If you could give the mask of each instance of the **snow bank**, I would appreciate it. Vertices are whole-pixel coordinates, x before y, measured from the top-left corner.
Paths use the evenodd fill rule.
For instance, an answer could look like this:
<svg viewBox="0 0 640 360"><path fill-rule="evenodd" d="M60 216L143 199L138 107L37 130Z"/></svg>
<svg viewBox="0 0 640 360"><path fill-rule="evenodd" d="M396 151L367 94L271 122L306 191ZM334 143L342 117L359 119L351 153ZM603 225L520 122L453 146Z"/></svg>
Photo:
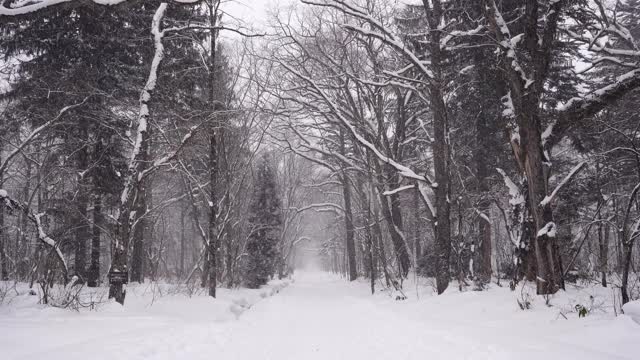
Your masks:
<svg viewBox="0 0 640 360"><path fill-rule="evenodd" d="M637 323L640 324L640 300L636 301L632 301L624 305L623 308L624 314L628 316Z"/></svg>
<svg viewBox="0 0 640 360"><path fill-rule="evenodd" d="M613 289L590 284L579 287L568 284L568 290L547 298L535 295L535 284L526 284L515 291L491 283L486 291L472 291L473 285L460 292L454 281L443 295L435 296L433 279L411 278L404 282L405 301L396 301L393 291L378 291L371 296L369 282L363 279L352 282L331 274L296 272L296 283L281 291L288 283L274 282L260 289L219 290L217 299L208 298L205 293L186 296L182 290L166 285L142 285L129 288L126 307L111 303L97 311L76 312L35 306L35 296L19 295L7 306L0 306L0 359L100 360L177 359L205 360L214 357L219 360L260 359L294 359L315 360L338 359L366 360L471 359L566 360L637 359L640 327L629 315L617 316L613 308ZM525 312L518 307L517 300L527 297L531 308ZM575 305L588 308L587 317L580 317ZM633 313L637 302L624 309Z"/></svg>
<svg viewBox="0 0 640 360"><path fill-rule="evenodd" d="M187 342L212 343L225 338L224 334L246 310L257 306L259 302L272 301L261 294L275 295L290 284L290 280L276 280L259 289L217 289L217 299L209 297L205 288L190 294L186 287L168 284L145 283L128 285L125 306L106 300L107 288L83 289L84 300L95 299L94 311L89 308L76 311L51 307L38 304L39 295L29 295L29 288L24 284L20 284L9 293L0 307L0 360L41 358L46 354L46 359L147 359L181 359L180 353ZM167 354L153 356L151 348Z"/></svg>

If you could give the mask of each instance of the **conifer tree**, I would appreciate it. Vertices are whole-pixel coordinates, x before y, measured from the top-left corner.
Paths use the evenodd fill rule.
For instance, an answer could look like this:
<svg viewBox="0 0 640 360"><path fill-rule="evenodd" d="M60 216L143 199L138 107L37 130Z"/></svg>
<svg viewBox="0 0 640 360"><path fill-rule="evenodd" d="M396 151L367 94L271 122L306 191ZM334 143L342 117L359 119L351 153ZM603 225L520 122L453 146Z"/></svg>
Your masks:
<svg viewBox="0 0 640 360"><path fill-rule="evenodd" d="M253 229L247 244L248 259L246 264L245 281L248 287L256 288L267 283L270 277L275 274L278 256L277 244L280 238L281 227L282 223L281 204L276 187L275 171L268 155L264 155L259 161L254 188L254 192L250 207L250 225Z"/></svg>

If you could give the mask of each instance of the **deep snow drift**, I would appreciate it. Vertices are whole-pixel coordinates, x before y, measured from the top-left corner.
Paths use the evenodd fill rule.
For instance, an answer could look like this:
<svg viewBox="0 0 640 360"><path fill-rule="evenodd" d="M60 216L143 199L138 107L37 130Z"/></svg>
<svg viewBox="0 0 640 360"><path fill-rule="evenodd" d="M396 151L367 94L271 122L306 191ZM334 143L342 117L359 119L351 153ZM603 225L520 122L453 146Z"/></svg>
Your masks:
<svg viewBox="0 0 640 360"><path fill-rule="evenodd" d="M370 296L366 282L349 283L325 272L297 273L293 283L274 282L260 290L221 290L219 299L214 300L202 295L190 297L180 294L162 296L145 285L130 290L125 308L111 303L97 310L76 312L38 306L36 296L19 295L8 304L0 305L0 347L3 359L219 359L276 360L341 359L546 359L637 359L639 354L640 326L627 315L614 316L610 303L610 290L595 287L582 290L572 289L551 299L549 308L543 298L531 297L531 310L521 311L515 299L523 299L521 288L514 292L494 285L484 292L450 290L442 296L432 296L427 285L405 284L407 300L397 302L386 291ZM585 318L579 318L575 308L578 303L591 310Z"/></svg>

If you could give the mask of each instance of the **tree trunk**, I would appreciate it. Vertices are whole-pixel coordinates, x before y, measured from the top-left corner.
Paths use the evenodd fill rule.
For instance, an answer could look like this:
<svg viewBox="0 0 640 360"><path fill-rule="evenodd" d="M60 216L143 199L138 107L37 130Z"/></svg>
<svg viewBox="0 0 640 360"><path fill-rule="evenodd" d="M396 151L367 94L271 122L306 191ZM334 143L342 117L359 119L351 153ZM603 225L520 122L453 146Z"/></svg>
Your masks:
<svg viewBox="0 0 640 360"><path fill-rule="evenodd" d="M100 266L101 244L102 209L102 202L101 195L96 191L94 194L93 221L92 234L90 263L88 274L87 285L90 287L95 287L99 286L100 280Z"/></svg>
<svg viewBox="0 0 640 360"><path fill-rule="evenodd" d="M621 285L622 303L623 304L629 303L630 299L628 288L629 272L630 274L632 256L633 240L629 239L629 240L623 242L623 272Z"/></svg>
<svg viewBox="0 0 640 360"><path fill-rule="evenodd" d="M8 261L6 253L5 242L5 234L3 230L4 228L4 208L0 208L0 262L1 266L0 271L0 280L4 281L8 280Z"/></svg>
<svg viewBox="0 0 640 360"><path fill-rule="evenodd" d="M90 263L87 276L87 285L90 287L97 287L100 283L100 267L101 245L101 226L103 226L102 219L102 198L100 186L100 173L94 172L92 176L93 188L93 219L91 244ZM102 155L102 137L99 136L95 144L93 157L94 157L93 161L97 164L99 162Z"/></svg>
<svg viewBox="0 0 640 360"><path fill-rule="evenodd" d="M381 210L384 218L387 224L388 231L390 235L398 265L398 270L401 278L407 277L410 265L410 258L408 252L407 245L404 236L401 232L402 225L395 222L396 221L401 221L401 217L398 216L394 217L394 213L388 197L384 195L384 176L380 165L377 160L373 159L373 161L378 181L377 185L378 191L377 190Z"/></svg>
<svg viewBox="0 0 640 360"><path fill-rule="evenodd" d="M477 273L480 280L486 283L490 281L492 272L491 263L491 253L492 249L491 244L492 239L491 228L491 224L489 221L490 202L485 195L490 191L488 181L491 171L488 163L489 149L487 142L491 135L490 129L488 125L488 120L482 112L478 117L476 124L476 147L474 151L476 167L476 175L478 183L477 191L482 198L478 206L478 210L487 217L479 216L478 223L479 252L478 271Z"/></svg>
<svg viewBox="0 0 640 360"><path fill-rule="evenodd" d="M75 273L83 282L86 277L86 268L87 246L89 239L88 207L89 199L89 188L87 172L89 166L88 125L88 120L80 117L79 122L79 135L78 137L81 142L80 147L77 152L77 169L82 173L78 181L78 188L75 213Z"/></svg>
<svg viewBox="0 0 640 360"><path fill-rule="evenodd" d="M620 238L622 239L623 265L623 270L621 286L622 299L622 303L625 304L630 301L628 286L629 275L631 268L632 252L634 244L635 238L639 235L640 229L636 228L630 229L628 223L631 214L631 210L638 192L640 192L640 183L638 183L631 193L621 227L619 231L621 233Z"/></svg>
<svg viewBox="0 0 640 360"><path fill-rule="evenodd" d="M433 148L433 156L435 179L437 185L435 189L436 222L434 223L436 259L436 285L438 294L442 294L448 286L450 279L450 272L449 268L451 248L450 209L449 197L450 193L448 133L448 126L447 111L443 93L444 85L443 63L444 59L440 45L441 33L438 29L444 16L440 0L427 1L423 0L425 10L430 30L430 57L433 74L433 78L430 82L429 89L432 110L434 139Z"/></svg>
<svg viewBox="0 0 640 360"><path fill-rule="evenodd" d="M145 267L145 261L147 246L146 242L148 235L148 228L150 221L147 212L148 206L147 201L149 200L151 191L151 178L148 177L137 183L138 187L136 193L136 201L134 206L135 218L135 225L133 228L131 266L130 281L140 283L144 283ZM147 139L143 141L141 150L143 154L141 161L146 163L150 162L151 136L150 128L147 132Z"/></svg>
<svg viewBox="0 0 640 360"><path fill-rule="evenodd" d="M208 99L212 112L212 120L209 129L209 165L210 188L209 211L208 240L207 249L208 277L209 295L216 298L217 274L218 228L217 230L218 198L217 194L218 188L218 178L219 170L217 134L216 128L222 125L220 119L215 115L215 111L222 110L222 105L216 98L216 86L218 79L218 71L216 61L217 30L211 28L209 36L209 55L207 67L208 67ZM212 1L207 4L208 10L209 22L212 27L216 26L219 16L218 11L219 1Z"/></svg>
<svg viewBox="0 0 640 360"><path fill-rule="evenodd" d="M450 187L449 171L448 146L447 142L448 130L446 110L444 102L442 97L443 95L439 86L432 86L431 89L432 107L433 105L434 142L433 146L435 179L437 186L435 190L436 221L435 225L436 245L436 285L438 294L442 294L448 286L450 280L449 263L451 249L449 187Z"/></svg>
<svg viewBox="0 0 640 360"><path fill-rule="evenodd" d="M529 196L529 209L536 231L534 242L534 250L536 258L536 287L538 295L552 294L564 287L561 263L557 249L556 234L556 229L550 204L540 206L541 201L545 198L548 190L548 177L544 167L543 150L540 140L540 121L536 102L530 104L529 111L525 111L523 115L524 121L520 121L520 137L524 154L521 158L524 159L524 167L527 180Z"/></svg>
<svg viewBox="0 0 640 360"><path fill-rule="evenodd" d="M599 262L598 266L601 273L601 284L603 287L607 287L607 277L608 257L609 235L609 225L603 225L601 221L598 226L599 258Z"/></svg>
<svg viewBox="0 0 640 360"><path fill-rule="evenodd" d="M4 206L0 206L0 280L8 280L8 261L6 252L5 235L4 228L5 230L4 217ZM2 188L4 184L4 174L0 171L0 188ZM2 153L3 146L0 145L0 156ZM1 156L0 159L1 162Z"/></svg>
<svg viewBox="0 0 640 360"><path fill-rule="evenodd" d="M355 248L354 235L355 231L354 227L351 200L352 195L348 177L345 170L342 169L341 179L343 191L344 208L346 237L346 248L348 275L349 281L353 281L357 279L357 268ZM341 155L345 156L346 154L345 139L341 128L340 131L340 147Z"/></svg>
<svg viewBox="0 0 640 360"><path fill-rule="evenodd" d="M218 177L217 144L215 128L217 124L212 124L209 136L210 143L209 164L210 186L209 213L208 240L207 250L208 272L208 277L209 295L216 298L217 274L217 249L218 237L216 221L218 208L217 203L216 188Z"/></svg>
<svg viewBox="0 0 640 360"><path fill-rule="evenodd" d="M155 36L155 49L148 80L140 96L140 107L138 119L137 136L134 142L134 146L123 191L121 195L114 235L112 242L112 261L109 273L109 298L114 298L118 303L123 304L126 296L125 285L128 281L128 250L132 221L130 216L136 199L139 178L148 167L148 163L143 160L147 154L143 151L144 145L149 142L149 134L150 118L149 103L157 82L158 70L164 55L164 48L162 42L161 23L167 8L167 3L161 3L156 10L152 23L152 32Z"/></svg>
<svg viewBox="0 0 640 360"><path fill-rule="evenodd" d="M417 261L421 258L422 254L421 239L422 238L421 229L420 225L422 221L420 217L420 209L421 195L418 186L416 186L413 191L414 209L414 253L415 269L417 272Z"/></svg>
<svg viewBox="0 0 640 360"><path fill-rule="evenodd" d="M367 265L370 281L370 285L372 294L376 293L375 292L375 281L376 277L375 258L375 247L373 239L373 235L371 227L372 222L375 221L373 218L370 205L370 199L365 195L363 198L364 209L365 213L364 219L366 222L365 226L366 232L365 255L363 260L367 262L366 267ZM360 184L360 193L365 194L362 190L362 186Z"/></svg>
<svg viewBox="0 0 640 360"><path fill-rule="evenodd" d="M20 222L19 241L16 245L16 258L18 266L16 275L20 279L25 279L28 277L29 269L29 264L27 260L30 253L30 248L27 235L28 217L24 214L20 214L19 220ZM34 196L30 196L32 164L31 160L25 156L25 176L26 180L23 189L22 199L29 207Z"/></svg>
<svg viewBox="0 0 640 360"><path fill-rule="evenodd" d="M186 244L185 235L185 207L183 203L181 203L180 212L180 248L179 271L179 278L183 278L181 277L184 276L185 249L185 242Z"/></svg>
<svg viewBox="0 0 640 360"><path fill-rule="evenodd" d="M351 190L348 179L344 173L342 179L345 214L346 242L346 248L348 268L348 277L351 282L357 279L356 256L355 250L354 233L354 229L351 200Z"/></svg>

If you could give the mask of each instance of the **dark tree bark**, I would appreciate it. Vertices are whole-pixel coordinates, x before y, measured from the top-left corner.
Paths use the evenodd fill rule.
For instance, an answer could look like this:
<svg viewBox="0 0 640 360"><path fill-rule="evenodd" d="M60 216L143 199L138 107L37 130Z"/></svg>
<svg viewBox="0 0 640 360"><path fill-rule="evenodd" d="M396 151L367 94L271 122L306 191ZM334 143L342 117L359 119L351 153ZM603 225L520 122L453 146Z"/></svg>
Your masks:
<svg viewBox="0 0 640 360"><path fill-rule="evenodd" d="M209 296L216 297L217 275L217 260L218 234L216 221L218 209L216 191L216 187L218 180L218 166L217 143L217 138L215 128L218 124L212 124L209 131L209 138L210 142L209 151L209 167L210 187L209 210L208 239L207 249L208 277Z"/></svg>
<svg viewBox="0 0 640 360"><path fill-rule="evenodd" d="M345 242L346 248L348 277L351 282L357 279L357 268L354 237L355 233L352 210L352 194L349 179L343 167L342 169L342 173L340 178L342 185L344 205L345 225L346 237ZM340 150L342 155L346 155L345 139L342 130L340 130Z"/></svg>
<svg viewBox="0 0 640 360"><path fill-rule="evenodd" d="M640 228L629 229L630 225L628 224L631 214L631 210L638 192L640 192L640 183L638 183L631 192L624 216L621 229L620 228L622 243L622 261L623 261L621 289L622 297L622 303L625 304L630 301L628 287L628 283L631 267L632 253L635 240L640 234Z"/></svg>
<svg viewBox="0 0 640 360"><path fill-rule="evenodd" d="M512 60L507 56L515 56L506 49L502 49L503 56L508 64L507 81L515 112L515 117L518 128L519 142L514 144L514 154L527 181L528 201L529 210L535 229L533 248L536 259L536 281L538 294L553 294L559 289L564 288L563 273L555 237L556 229L551 204L540 205L547 194L549 170L546 166L550 160L545 158L541 135L541 108L540 104L544 81L547 76L552 57L552 49L562 2L556 3L542 35L538 34L538 8L537 1L527 0L525 7L525 17L522 21L525 25L524 42L526 46L526 51L532 58L528 67L535 78L527 80L518 67L513 65L517 60ZM501 17L493 0L484 0L485 14L492 30L498 41L510 41L503 24L498 23Z"/></svg>
<svg viewBox="0 0 640 360"><path fill-rule="evenodd" d="M421 225L422 220L420 216L420 210L421 196L419 188L416 186L413 191L414 213L414 240L415 262L422 256L422 250L421 241L422 237L421 228L420 223Z"/></svg>
<svg viewBox="0 0 640 360"><path fill-rule="evenodd" d="M21 225L19 234L18 243L16 243L16 258L18 266L16 275L20 279L26 279L29 271L29 265L26 259L30 251L29 247L29 243L27 235L28 217L23 214L20 214L19 219ZM23 201L30 205L36 193L30 194L31 189L31 185L32 161L25 156L25 176L26 180L23 189L22 197Z"/></svg>
<svg viewBox="0 0 640 360"><path fill-rule="evenodd" d="M8 280L8 261L6 253L5 235L4 228L5 230L4 217L4 207L0 207L0 280ZM0 172L0 184L4 184L4 176L3 172ZM0 155L1 155L3 147L0 143ZM1 162L1 156L0 159Z"/></svg>
<svg viewBox="0 0 640 360"><path fill-rule="evenodd" d="M180 210L180 248L179 271L179 277L184 276L185 254L186 241L185 236L185 207L183 203L181 203Z"/></svg>
<svg viewBox="0 0 640 360"><path fill-rule="evenodd" d="M489 190L489 180L491 172L488 159L490 147L486 142L491 137L491 133L485 113L481 113L478 117L476 124L476 149L474 149L476 168L476 175L478 183L478 194L482 197L478 205L478 209L484 216L478 216L478 234L479 244L478 269L477 274L480 280L484 282L490 282L492 272L491 263L491 251L492 231L489 219L490 201L485 197Z"/></svg>
<svg viewBox="0 0 640 360"><path fill-rule="evenodd" d="M370 287L373 295L375 292L376 266L376 255L374 237L372 226L373 222L377 222L377 219L374 219L371 209L370 202L373 198L370 199L366 194L363 188L361 180L358 183L359 191L362 196L362 200L364 207L364 216L366 236L365 249L365 253L363 257L363 261L366 261L366 265L370 281Z"/></svg>
<svg viewBox="0 0 640 360"><path fill-rule="evenodd" d="M96 192L94 193L93 210L93 221L92 232L91 247L90 264L87 276L87 285L90 287L97 287L100 283L100 267L101 245L102 208L102 196Z"/></svg>
<svg viewBox="0 0 640 360"><path fill-rule="evenodd" d="M78 188L75 213L75 273L83 282L86 277L87 258L87 245L89 241L89 228L88 215L89 193L89 186L87 172L89 166L88 125L89 121L84 118L80 118L78 122L79 130L80 149L77 150L77 169L82 173L78 181Z"/></svg>
<svg viewBox="0 0 640 360"><path fill-rule="evenodd" d="M450 273L449 269L451 248L450 207L449 201L450 191L449 166L448 129L447 111L443 92L445 81L443 70L443 55L440 45L441 33L438 29L443 16L442 3L438 0L432 0L432 6L425 0L423 2L430 29L430 41L429 45L431 65L433 76L429 86L430 97L433 117L433 129L434 133L433 156L435 179L437 185L434 190L435 194L436 220L434 225L436 240L436 285L438 294L442 294L448 286L450 279Z"/></svg>
<svg viewBox="0 0 640 360"><path fill-rule="evenodd" d="M135 224L133 227L131 264L130 281L144 283L145 266L146 242L148 235L148 229L150 221L147 212L148 206L147 202L151 195L151 177L145 179L139 180L137 184L136 197L134 208L135 214ZM151 140L151 132L148 128L146 138L142 144L141 151L143 154L140 161L148 164L150 160Z"/></svg>
<svg viewBox="0 0 640 360"><path fill-rule="evenodd" d="M209 127L209 158L208 162L210 183L208 236L207 253L206 260L208 264L207 274L208 278L209 295L216 298L217 274L218 230L217 217L219 209L218 204L219 161L218 149L217 128L222 126L220 118L214 112L223 110L222 104L217 98L220 94L216 94L216 86L219 80L219 75L216 63L217 30L211 29L209 39L210 55L208 59L208 99L212 112L212 120ZM212 1L207 4L208 15L211 26L216 26L219 15L218 11L219 1Z"/></svg>
<svg viewBox="0 0 640 360"><path fill-rule="evenodd" d="M8 261L6 253L5 242L5 235L4 231L0 230L0 262L1 266L0 271L0 280L4 281L8 280ZM4 229L4 209L0 209L0 229Z"/></svg>
<svg viewBox="0 0 640 360"><path fill-rule="evenodd" d="M599 262L598 266L601 273L601 284L603 287L607 287L607 278L608 258L609 236L609 225L601 222L598 225L598 235L599 257Z"/></svg>
<svg viewBox="0 0 640 360"><path fill-rule="evenodd" d="M376 185L380 209L385 220L398 264L398 271L400 276L404 278L408 273L410 265L410 260L406 243L402 233L400 232L403 225L395 223L391 204L388 197L383 194L385 192L384 183L384 176L380 165L376 159L372 160L377 177L377 181ZM395 220L398 221L402 217L396 217ZM387 270L385 267L385 273Z"/></svg>

